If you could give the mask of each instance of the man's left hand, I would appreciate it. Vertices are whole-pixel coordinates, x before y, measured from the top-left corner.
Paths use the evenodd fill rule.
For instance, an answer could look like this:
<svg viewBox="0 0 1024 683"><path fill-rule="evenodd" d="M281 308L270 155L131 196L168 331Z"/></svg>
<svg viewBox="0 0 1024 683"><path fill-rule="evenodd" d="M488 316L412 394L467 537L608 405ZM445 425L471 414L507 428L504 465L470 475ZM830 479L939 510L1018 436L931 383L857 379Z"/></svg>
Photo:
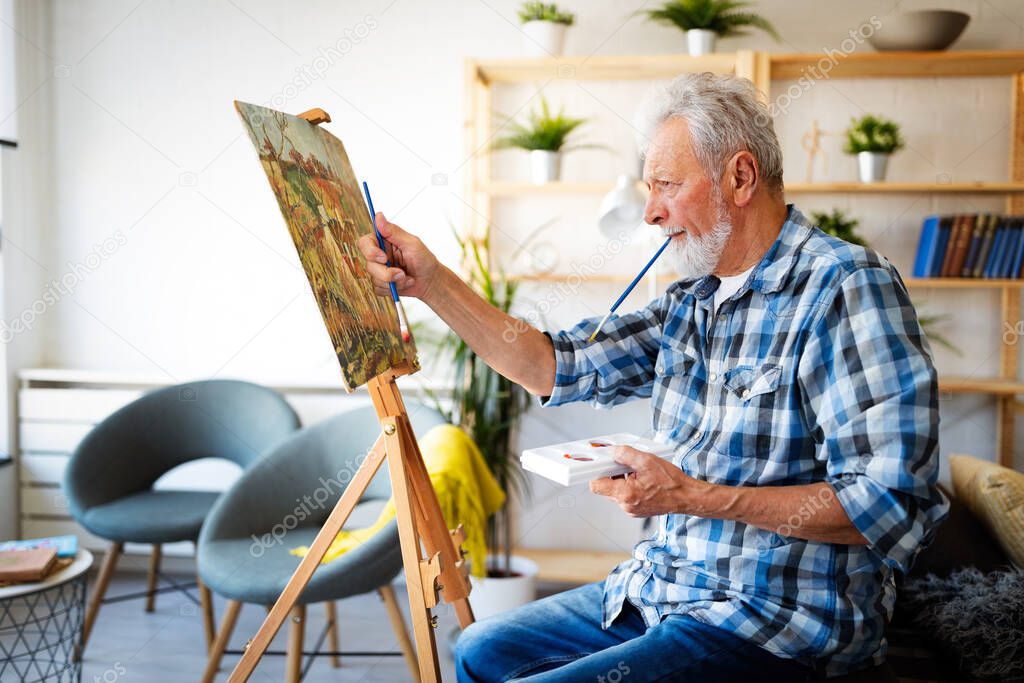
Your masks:
<svg viewBox="0 0 1024 683"><path fill-rule="evenodd" d="M645 517L676 513L688 513L695 510L698 497L712 485L689 476L671 462L655 455L626 446L616 446L612 455L617 462L628 466L634 471L625 475L625 478L601 478L590 481L590 491L611 498L628 514L634 517Z"/></svg>

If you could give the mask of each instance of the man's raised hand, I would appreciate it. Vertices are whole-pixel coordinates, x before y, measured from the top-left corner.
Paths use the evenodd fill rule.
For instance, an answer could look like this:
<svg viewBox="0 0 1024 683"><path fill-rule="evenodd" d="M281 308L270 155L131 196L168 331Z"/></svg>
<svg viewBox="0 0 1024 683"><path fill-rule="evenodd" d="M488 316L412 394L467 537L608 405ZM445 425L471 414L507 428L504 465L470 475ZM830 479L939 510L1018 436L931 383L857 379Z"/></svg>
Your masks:
<svg viewBox="0 0 1024 683"><path fill-rule="evenodd" d="M375 216L377 228L383 238L388 251L387 255L379 248L375 234L363 235L358 241L358 247L366 259L368 272L372 279L375 291L379 296L390 296L389 282L394 282L400 295L423 298L430 289L440 263L419 238L387 220L379 211ZM385 265L390 258L391 267Z"/></svg>

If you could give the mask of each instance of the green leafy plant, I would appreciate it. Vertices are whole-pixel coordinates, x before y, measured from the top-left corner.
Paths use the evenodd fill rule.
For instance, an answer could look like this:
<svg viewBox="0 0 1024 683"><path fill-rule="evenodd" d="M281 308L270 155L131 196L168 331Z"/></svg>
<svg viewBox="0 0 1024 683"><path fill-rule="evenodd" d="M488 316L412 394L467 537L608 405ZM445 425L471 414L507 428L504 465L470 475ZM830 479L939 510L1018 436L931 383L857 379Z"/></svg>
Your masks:
<svg viewBox="0 0 1024 683"><path fill-rule="evenodd" d="M918 320L919 324L926 336L930 341L938 344L946 348L959 356L963 355L961 349L953 343L946 337L936 330L936 326L950 318L948 314L918 314Z"/></svg>
<svg viewBox="0 0 1024 683"><path fill-rule="evenodd" d="M829 212L815 212L811 214L813 223L824 232L856 245L867 246L867 243L855 232L860 221L846 216L844 212L837 208Z"/></svg>
<svg viewBox="0 0 1024 683"><path fill-rule="evenodd" d="M695 29L711 30L721 37L743 36L748 34L747 27L763 30L777 41L781 38L772 24L762 17L751 12L738 11L752 3L726 0L673 0L663 3L659 9L648 10L645 12L650 20L675 26L684 31Z"/></svg>
<svg viewBox="0 0 1024 683"><path fill-rule="evenodd" d="M541 2L524 2L520 8L518 14L522 23L526 23L532 21L545 21L570 26L574 23L575 15L569 12L562 12L555 3L548 4Z"/></svg>
<svg viewBox="0 0 1024 683"><path fill-rule="evenodd" d="M450 330L439 334L427 328L424 323L416 323L413 328L419 344L434 351L434 361L449 362L453 380L450 401L447 406L434 391L424 389L435 405L450 421L465 430L479 447L486 463L498 483L510 496L528 493L527 480L513 449L513 439L521 417L530 407L531 397L524 388L501 375L480 359L467 343ZM479 242L464 238L453 228L453 233L461 249L463 263L468 264L467 283L491 305L506 313L510 310L516 296L517 282L506 276L500 268L492 268L484 256L490 253L490 229ZM512 542L509 508L507 503L488 521L487 544L489 550L504 549L501 565L490 570L491 575L506 576L510 574Z"/></svg>
<svg viewBox="0 0 1024 683"><path fill-rule="evenodd" d="M541 108L539 112L531 110L525 123L510 121L508 125L511 132L494 143L494 148L518 148L531 151L540 150L557 152L563 150L569 135L581 125L585 123L587 119L566 117L561 109L557 115L552 115L551 110L546 98L540 96ZM578 145L573 148L577 149L584 146Z"/></svg>
<svg viewBox="0 0 1024 683"><path fill-rule="evenodd" d="M858 119L854 118L846 132L846 142L844 151L850 154L857 154L861 152L892 153L902 148L904 144L898 123L869 114Z"/></svg>

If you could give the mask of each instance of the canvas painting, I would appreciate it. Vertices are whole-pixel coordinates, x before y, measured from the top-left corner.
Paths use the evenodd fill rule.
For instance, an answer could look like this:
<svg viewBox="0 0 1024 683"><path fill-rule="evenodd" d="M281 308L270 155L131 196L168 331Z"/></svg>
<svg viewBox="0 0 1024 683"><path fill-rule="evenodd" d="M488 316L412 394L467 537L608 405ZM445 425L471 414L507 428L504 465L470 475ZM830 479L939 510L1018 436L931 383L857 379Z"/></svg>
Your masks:
<svg viewBox="0 0 1024 683"><path fill-rule="evenodd" d="M416 352L413 342L402 343L394 302L375 293L363 257L356 244L360 236L373 232L373 226L359 186L342 142L324 129L297 117L264 107L236 101L235 106L248 132L281 210L318 305L340 364L346 391L350 392L371 378L406 360L416 366Z"/></svg>

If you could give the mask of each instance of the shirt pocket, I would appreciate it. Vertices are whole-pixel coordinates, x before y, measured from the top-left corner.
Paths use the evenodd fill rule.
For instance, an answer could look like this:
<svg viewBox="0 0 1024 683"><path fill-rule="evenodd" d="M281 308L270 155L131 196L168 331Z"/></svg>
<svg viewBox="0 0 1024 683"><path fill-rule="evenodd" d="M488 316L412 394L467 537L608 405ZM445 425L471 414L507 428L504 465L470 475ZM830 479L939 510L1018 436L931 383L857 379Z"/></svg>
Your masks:
<svg viewBox="0 0 1024 683"><path fill-rule="evenodd" d="M697 429L703 412L701 394L703 386L701 364L697 350L688 344L673 341L661 346L655 367L656 373L652 394L652 425L657 435L673 442L685 439Z"/></svg>
<svg viewBox="0 0 1024 683"><path fill-rule="evenodd" d="M758 366L737 366L724 373L719 407L720 413L718 423L713 427L715 434L709 449L715 457L708 458L708 476L719 482L735 484L755 484L771 473L767 471L772 465L774 433L784 426L777 423L784 415L785 390L780 389L783 369L779 364L766 364Z"/></svg>

